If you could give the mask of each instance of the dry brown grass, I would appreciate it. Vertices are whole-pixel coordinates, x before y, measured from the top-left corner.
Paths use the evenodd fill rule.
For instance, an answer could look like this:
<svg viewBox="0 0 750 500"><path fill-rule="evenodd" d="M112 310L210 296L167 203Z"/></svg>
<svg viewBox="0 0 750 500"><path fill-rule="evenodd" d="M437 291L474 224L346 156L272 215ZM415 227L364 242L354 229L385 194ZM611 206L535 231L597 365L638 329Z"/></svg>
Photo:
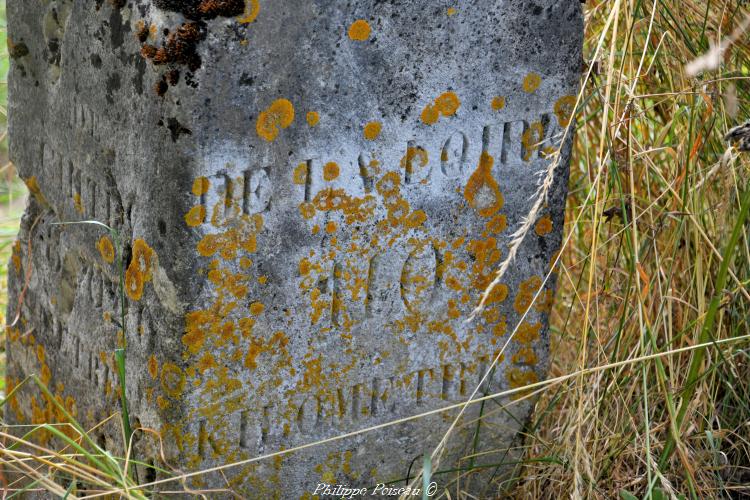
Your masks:
<svg viewBox="0 0 750 500"><path fill-rule="evenodd" d="M605 48L594 63L595 73L586 81L571 176L566 232L571 235L559 271L559 289L553 320L553 361L551 377L649 354L687 347L705 341L748 335L750 266L749 225L738 223L741 202L750 192L748 160L722 140L730 128L750 118L750 54L745 33L721 55L719 67L692 78L686 72L686 64L702 55L744 22L749 10L736 0L599 0L587 4L586 49L590 58L602 36ZM750 347L747 340L595 372L544 392L528 432L526 458L515 494L533 498L585 497L590 498L736 497L750 494ZM731 253L725 285L719 286L721 259ZM738 243L729 251L732 230L738 231Z"/></svg>

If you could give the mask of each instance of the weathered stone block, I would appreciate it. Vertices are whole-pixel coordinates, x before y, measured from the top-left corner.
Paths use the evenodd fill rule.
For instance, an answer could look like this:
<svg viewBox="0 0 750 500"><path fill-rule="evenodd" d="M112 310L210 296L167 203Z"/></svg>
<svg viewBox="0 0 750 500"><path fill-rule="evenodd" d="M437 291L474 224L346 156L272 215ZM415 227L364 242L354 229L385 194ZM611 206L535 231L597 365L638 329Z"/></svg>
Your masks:
<svg viewBox="0 0 750 500"><path fill-rule="evenodd" d="M582 18L579 0L435 1L314 1L8 0L9 26L14 55L10 85L11 156L33 193L11 268L9 319L21 318L8 332L9 386L36 372L88 428L119 411L113 350L127 346L127 396L137 424L161 432L170 466L189 471L239 461L432 410L467 399L539 289L561 240L570 143L566 143L546 208L485 312L473 323L465 322L506 252L512 230L531 209L533 195L568 122L581 68ZM434 448L457 412L451 411L226 471L231 484L246 495L301 496L322 482L369 486L405 477L413 459ZM500 450L474 459L475 464L501 463L530 410L530 401L483 404L484 419L478 428L479 404L471 408L452 437L444 468L467 466L459 457L483 450ZM496 392L544 378L548 355L547 317L554 278L529 311L507 353L482 391ZM125 242L125 325L119 324L118 272L112 242L99 227L51 225L72 220L100 220L117 229ZM58 418L51 403L29 388L13 400L9 415L15 422L37 423ZM139 459L158 462L158 447L150 434L136 433ZM119 426L98 429L100 443L116 453L122 449ZM220 475L212 474L192 482L195 487L225 485ZM154 471L142 471L141 480L155 480ZM463 484L480 494L486 484ZM481 449L472 448L476 431Z"/></svg>

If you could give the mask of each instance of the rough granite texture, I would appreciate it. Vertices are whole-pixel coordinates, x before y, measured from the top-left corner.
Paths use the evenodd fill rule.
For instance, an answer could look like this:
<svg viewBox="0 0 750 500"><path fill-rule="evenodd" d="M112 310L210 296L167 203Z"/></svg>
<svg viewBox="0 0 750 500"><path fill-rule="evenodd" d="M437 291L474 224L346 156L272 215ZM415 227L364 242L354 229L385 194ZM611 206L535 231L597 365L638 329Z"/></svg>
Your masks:
<svg viewBox="0 0 750 500"><path fill-rule="evenodd" d="M570 144L566 142L549 201L488 308L473 324L464 322L507 250L510 234L523 219L575 100L581 67L582 17L580 0L364 0L204 1L150 0L8 0L12 62L9 109L12 159L33 193L11 264L9 321L8 352L8 388L35 372L87 429L120 410L113 350L127 343L127 395L135 424L161 432L169 464L162 464L153 434L137 433L136 457L166 469L194 470L242 460L410 416L466 399L527 308L528 314L483 393L518 387L544 378L549 354L547 319L555 278L550 279L535 305L528 307L561 244ZM368 486L405 477L413 460L435 447L456 413L451 411L229 470L225 475L237 491L252 498L307 497L319 482ZM475 465L511 461L517 434L529 415L532 401L508 399L473 406L454 434L441 468L466 467L469 453L496 450L473 460ZM7 408L8 419L19 424L54 421L64 417L40 392L23 389ZM119 326L118 272L110 241L101 227L51 225L76 220L100 220L117 229L125 242L126 322ZM121 428L114 422L94 432L100 445L122 454ZM480 477L461 484L480 497L494 494ZM189 482L194 488L226 485L217 473ZM480 448L472 449L480 407L486 417L478 429ZM140 468L140 480L163 478L152 469Z"/></svg>

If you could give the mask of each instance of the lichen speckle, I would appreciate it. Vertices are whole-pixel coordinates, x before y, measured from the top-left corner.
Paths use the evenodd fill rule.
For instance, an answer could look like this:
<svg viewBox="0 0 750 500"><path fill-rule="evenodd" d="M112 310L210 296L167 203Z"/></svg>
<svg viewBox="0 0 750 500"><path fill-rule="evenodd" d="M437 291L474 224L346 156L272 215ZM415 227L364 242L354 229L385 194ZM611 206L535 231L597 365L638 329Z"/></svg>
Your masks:
<svg viewBox="0 0 750 500"><path fill-rule="evenodd" d="M328 162L324 167L323 172L323 176L326 181L332 181L339 177L340 173L340 169L338 164L334 162Z"/></svg>
<svg viewBox="0 0 750 500"><path fill-rule="evenodd" d="M382 130L382 123L376 121L372 122L368 122L364 128L363 134L365 138L370 141L376 140L380 134Z"/></svg>
<svg viewBox="0 0 750 500"><path fill-rule="evenodd" d="M427 105L423 110L421 116L422 122L427 125L432 125L438 122L441 116L447 117L454 116L461 106L461 102L457 94L451 90L440 95L434 102Z"/></svg>
<svg viewBox="0 0 750 500"><path fill-rule="evenodd" d="M312 111L307 113L306 118L307 123L310 127L314 127L318 124L320 120L320 116L318 112Z"/></svg>
<svg viewBox="0 0 750 500"><path fill-rule="evenodd" d="M349 28L348 33L349 38L355 41L365 41L369 39L371 34L371 26L367 21L363 19L359 19L352 23Z"/></svg>
<svg viewBox="0 0 750 500"><path fill-rule="evenodd" d="M551 233L553 229L553 224L551 219L548 214L539 219L535 226L535 232L540 236L544 236Z"/></svg>
<svg viewBox="0 0 750 500"><path fill-rule="evenodd" d="M273 142L278 136L281 129L286 129L293 123L295 116L295 112L293 104L289 100L281 98L275 101L264 111L261 112L256 123L256 132L260 137L269 142Z"/></svg>
<svg viewBox="0 0 750 500"><path fill-rule="evenodd" d="M554 111L559 123L561 127L566 127L570 124L576 104L576 97L571 95L566 95L557 100L554 106Z"/></svg>
<svg viewBox="0 0 750 500"><path fill-rule="evenodd" d="M541 76L536 73L530 73L524 78L523 85L523 90L528 93L533 93L538 89L541 84Z"/></svg>
<svg viewBox="0 0 750 500"><path fill-rule="evenodd" d="M111 264L114 262L115 256L115 250L112 242L110 238L105 235L100 238L96 246L102 258L106 263Z"/></svg>
<svg viewBox="0 0 750 500"><path fill-rule="evenodd" d="M247 0L245 10L243 15L238 18L238 22L242 24L249 24L253 22L257 19L260 12L260 7L259 0Z"/></svg>
<svg viewBox="0 0 750 500"><path fill-rule="evenodd" d="M492 99L491 106L493 110L497 111L501 110L505 107L506 103L506 101L505 97L501 96L497 96Z"/></svg>

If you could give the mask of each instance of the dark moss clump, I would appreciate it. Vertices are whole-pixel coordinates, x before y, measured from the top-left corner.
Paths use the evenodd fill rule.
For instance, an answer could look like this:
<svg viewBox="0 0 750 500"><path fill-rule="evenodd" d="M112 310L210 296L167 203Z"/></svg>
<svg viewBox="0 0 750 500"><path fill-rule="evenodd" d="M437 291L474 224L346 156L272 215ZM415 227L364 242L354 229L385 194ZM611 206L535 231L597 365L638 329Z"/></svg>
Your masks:
<svg viewBox="0 0 750 500"><path fill-rule="evenodd" d="M182 13L187 19L200 20L204 20L213 19L219 17L230 17L242 15L245 8L245 4L244 0L153 0L155 5L159 8L164 10Z"/></svg>
<svg viewBox="0 0 750 500"><path fill-rule="evenodd" d="M169 68L157 84L156 91L158 95L163 96L167 91L169 86L175 86L180 81L180 71L175 67L186 67L189 71L185 76L186 83L191 85L192 77L191 73L201 68L202 62L197 50L199 43L205 39L207 26L204 21L221 17L233 17L243 15L245 8L245 0L152 0L155 6L163 10L180 13L190 21L181 24L175 31L165 31L166 40L161 47L145 44L149 34L148 28L143 26L136 35L138 39L142 44L141 55L158 67L166 64Z"/></svg>
<svg viewBox="0 0 750 500"><path fill-rule="evenodd" d="M150 45L144 45L140 53L146 58L150 60L156 65L178 65L187 66L190 71L195 71L201 67L201 59L197 51L198 44L206 37L205 28L198 23L194 22L185 23L169 34L165 43L162 47L157 47Z"/></svg>

